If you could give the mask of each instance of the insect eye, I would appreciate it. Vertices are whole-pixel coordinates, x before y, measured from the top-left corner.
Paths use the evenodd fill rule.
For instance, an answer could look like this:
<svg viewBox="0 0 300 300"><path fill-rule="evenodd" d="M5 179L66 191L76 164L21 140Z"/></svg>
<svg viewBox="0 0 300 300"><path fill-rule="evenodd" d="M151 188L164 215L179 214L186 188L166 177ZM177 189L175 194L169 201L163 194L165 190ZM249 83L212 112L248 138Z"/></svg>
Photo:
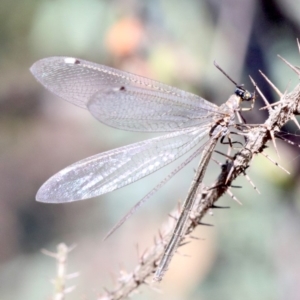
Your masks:
<svg viewBox="0 0 300 300"><path fill-rule="evenodd" d="M242 101L249 101L253 99L255 97L250 92L245 90L238 87L237 87L235 91L235 94L240 97Z"/></svg>
<svg viewBox="0 0 300 300"><path fill-rule="evenodd" d="M244 94L244 98L242 98L246 101L249 101L253 99L254 98L256 97L251 93L248 91L247 90Z"/></svg>
<svg viewBox="0 0 300 300"><path fill-rule="evenodd" d="M240 97L244 100L245 95L245 91L240 88L236 88L235 93L236 95Z"/></svg>
<svg viewBox="0 0 300 300"><path fill-rule="evenodd" d="M251 93L247 91L245 91L244 95L243 99L244 97L244 100L250 100L251 98Z"/></svg>

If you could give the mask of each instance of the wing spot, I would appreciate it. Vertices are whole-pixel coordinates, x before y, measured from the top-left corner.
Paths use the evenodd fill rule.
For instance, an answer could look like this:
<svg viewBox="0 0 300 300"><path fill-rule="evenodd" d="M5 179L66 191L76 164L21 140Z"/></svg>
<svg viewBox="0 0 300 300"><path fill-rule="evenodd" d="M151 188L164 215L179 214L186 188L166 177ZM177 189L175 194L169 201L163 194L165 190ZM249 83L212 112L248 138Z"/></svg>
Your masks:
<svg viewBox="0 0 300 300"><path fill-rule="evenodd" d="M64 62L67 64L80 64L80 61L78 59L70 57L68 57L64 59Z"/></svg>

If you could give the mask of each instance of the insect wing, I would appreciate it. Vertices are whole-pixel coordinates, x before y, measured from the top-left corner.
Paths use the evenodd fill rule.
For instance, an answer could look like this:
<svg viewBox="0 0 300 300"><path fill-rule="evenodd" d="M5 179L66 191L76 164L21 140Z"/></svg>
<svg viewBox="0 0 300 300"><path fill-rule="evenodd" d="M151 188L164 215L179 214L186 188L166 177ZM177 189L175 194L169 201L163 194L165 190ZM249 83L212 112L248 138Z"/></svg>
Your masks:
<svg viewBox="0 0 300 300"><path fill-rule="evenodd" d="M68 101L78 106L85 108L94 94L100 91L100 95L96 96L101 98L101 89L106 88L112 88L125 86L130 87L137 87L140 94L142 90L148 90L153 91L150 97L143 97L139 99L140 108L143 104L149 110L154 110L159 101L163 105L168 105L170 110L165 110L166 113L171 115L175 113L174 117L178 116L178 112L182 115L188 111L187 117L195 118L195 111L218 112L218 107L215 105L198 96L167 85L147 78L91 62L75 58L67 57L49 57L38 61L32 65L30 69L35 78L50 91ZM119 101L117 106L124 107L123 101ZM172 110L172 106L178 108ZM200 117L204 114L201 112Z"/></svg>
<svg viewBox="0 0 300 300"><path fill-rule="evenodd" d="M55 203L70 202L95 197L100 195L117 189L134 182L150 174L173 161L194 147L208 133L209 128L191 128L171 133L166 135L122 147L87 158L76 163L62 170L45 182L38 192L36 197L37 201Z"/></svg>
<svg viewBox="0 0 300 300"><path fill-rule="evenodd" d="M176 95L163 93L159 91L149 90L137 87L127 86L123 86L109 87L103 86L99 91L92 96L91 100L87 105L93 116L103 123L109 126L125 130L136 131L177 131L184 128L199 126L204 126L212 122L213 117L216 116L215 109L208 111L209 107L213 109L214 105L209 103L204 110L199 103L198 107L182 101L182 98Z"/></svg>

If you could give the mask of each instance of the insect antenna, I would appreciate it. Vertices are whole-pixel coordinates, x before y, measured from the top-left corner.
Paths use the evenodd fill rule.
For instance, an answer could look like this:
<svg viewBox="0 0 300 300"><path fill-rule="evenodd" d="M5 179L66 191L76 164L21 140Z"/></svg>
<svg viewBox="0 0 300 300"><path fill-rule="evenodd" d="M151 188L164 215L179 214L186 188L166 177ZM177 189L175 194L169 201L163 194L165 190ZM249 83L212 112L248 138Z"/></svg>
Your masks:
<svg viewBox="0 0 300 300"><path fill-rule="evenodd" d="M214 65L220 72L221 70L221 74L222 72L224 76L225 75L236 87L238 87L242 88L243 87L243 83L242 85L238 85L223 69L218 65L216 61L214 61Z"/></svg>

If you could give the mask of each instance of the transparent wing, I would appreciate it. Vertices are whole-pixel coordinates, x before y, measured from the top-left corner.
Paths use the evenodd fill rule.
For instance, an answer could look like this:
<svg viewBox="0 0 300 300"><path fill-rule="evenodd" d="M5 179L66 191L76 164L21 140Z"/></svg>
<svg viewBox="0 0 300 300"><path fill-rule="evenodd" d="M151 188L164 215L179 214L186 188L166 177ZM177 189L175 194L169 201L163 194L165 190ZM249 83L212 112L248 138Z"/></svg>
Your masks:
<svg viewBox="0 0 300 300"><path fill-rule="evenodd" d="M107 87L103 86L92 97L87 105L92 115L100 121L112 127L133 131L173 131L189 127L202 126L211 123L213 118L216 117L216 113L204 109L200 106L196 107L183 102L181 97L176 95L163 93L159 91L149 90L137 87L128 86L124 86Z"/></svg>
<svg viewBox="0 0 300 300"><path fill-rule="evenodd" d="M146 176L153 172L170 163L194 147L209 131L209 127L205 128L191 128L172 133L159 137L132 144L93 156L80 161L64 169L45 182L38 192L36 197L37 201L55 203L70 202L94 197L117 189L134 182L141 178Z"/></svg>
<svg viewBox="0 0 300 300"><path fill-rule="evenodd" d="M186 118L195 118L195 112L200 112L200 117L206 112L220 112L217 106L196 95L181 90L147 78L118 70L105 66L75 58L67 57L50 57L38 61L32 66L30 70L37 80L53 93L78 106L86 108L88 102L95 93L99 92L95 99L102 98L101 89L105 88L114 88L117 86L137 87L140 94L143 89L152 91L151 97L136 98L135 102L140 108L144 105L150 111L154 112L156 104L160 103L160 106L164 106L164 111L169 115L175 114L175 119L182 108L182 114L187 113ZM116 110L125 106L120 99L115 106ZM162 117L159 124L164 122ZM168 116L165 122L169 122ZM172 108L173 104L175 107L174 111ZM169 127L164 125L163 128ZM99 105L98 109L102 109ZM134 116L138 118L138 114ZM182 123L180 119L178 123ZM177 124L176 128L180 127Z"/></svg>

